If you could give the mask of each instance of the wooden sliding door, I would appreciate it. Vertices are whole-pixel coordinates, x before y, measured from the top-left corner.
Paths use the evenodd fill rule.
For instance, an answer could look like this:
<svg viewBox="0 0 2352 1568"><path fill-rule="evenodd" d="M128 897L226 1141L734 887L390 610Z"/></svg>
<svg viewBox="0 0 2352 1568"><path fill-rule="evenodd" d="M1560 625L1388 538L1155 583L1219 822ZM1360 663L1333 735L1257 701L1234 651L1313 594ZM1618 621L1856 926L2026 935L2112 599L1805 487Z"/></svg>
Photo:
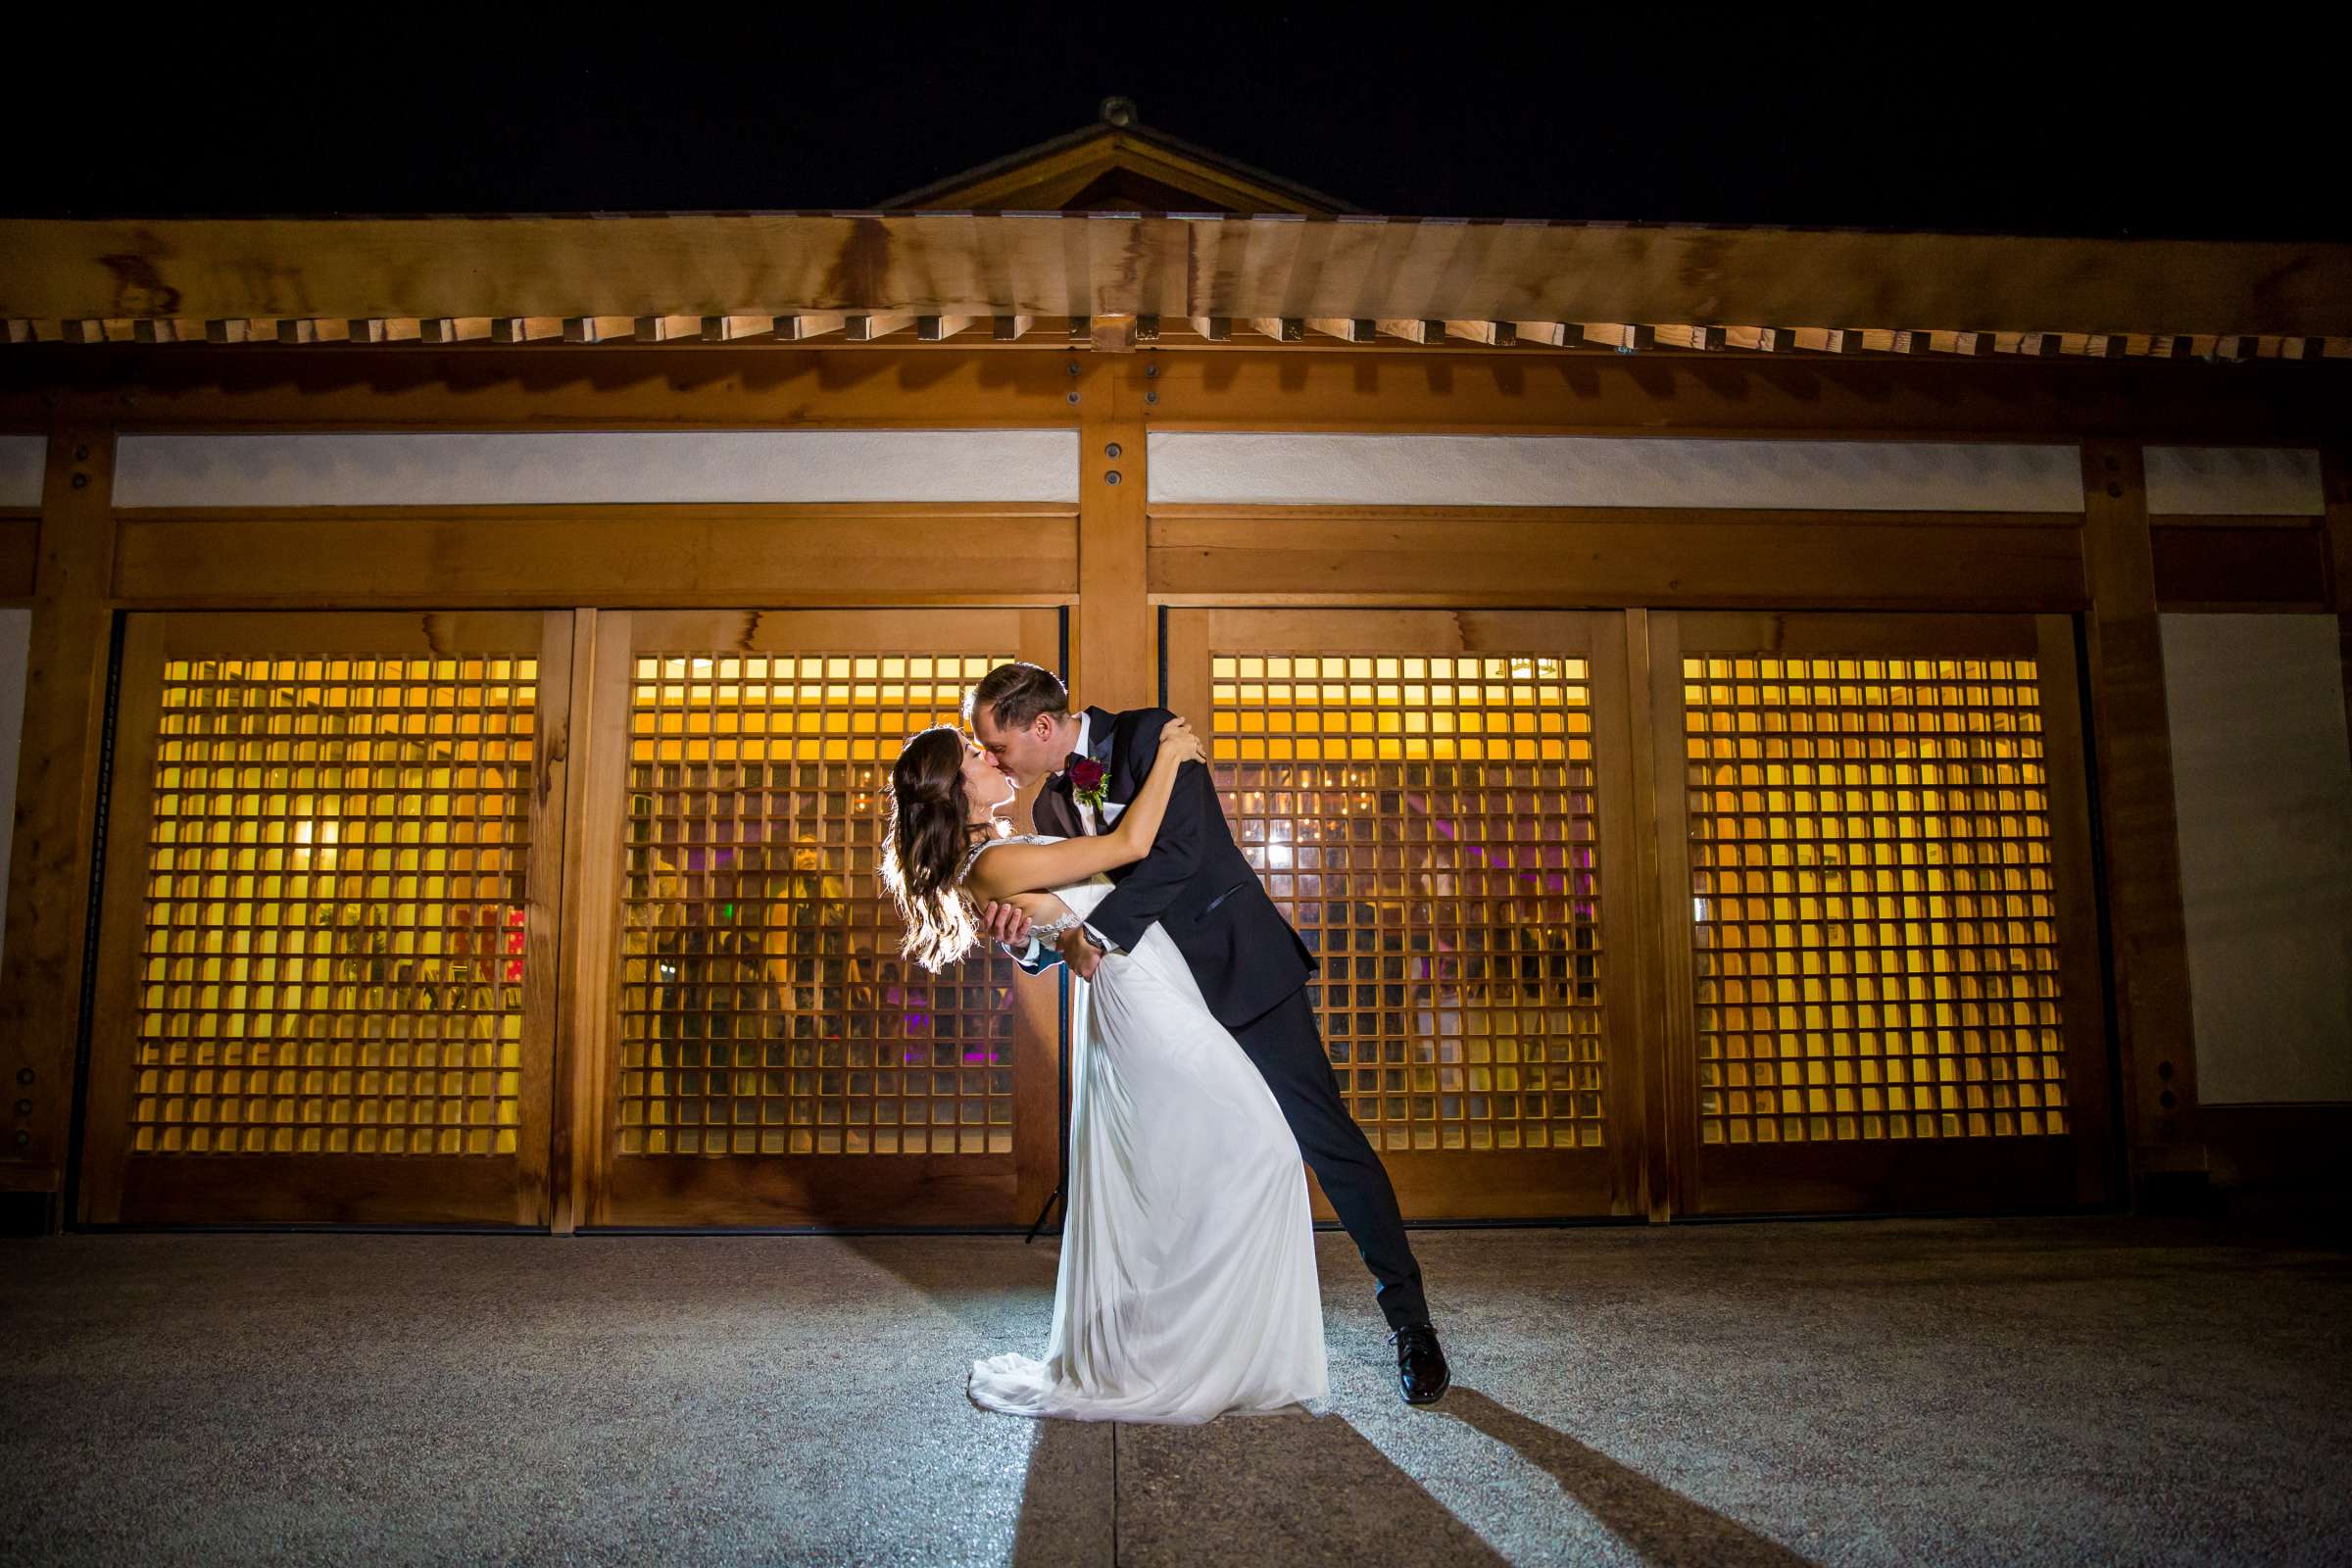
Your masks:
<svg viewBox="0 0 2352 1568"><path fill-rule="evenodd" d="M878 1226L1027 1222L1054 1188L1058 1162L1056 987L1026 980L994 949L935 976L898 955L899 928L878 876L884 785L905 739L933 724L958 722L962 692L993 664L1015 659L1058 664L1061 613L1051 609L830 612L600 612L594 635L593 715L577 865L580 1222L608 1226Z"/></svg>
<svg viewBox="0 0 2352 1568"><path fill-rule="evenodd" d="M1341 1091L1389 1168L1409 1218L1629 1214L1641 1211L1639 1026L1629 956L1640 927L1632 839L1623 617L1609 613L1173 610L1168 620L1169 705L1211 737L1214 779L1238 841L1322 965L1310 986Z"/></svg>
<svg viewBox="0 0 2352 1568"><path fill-rule="evenodd" d="M2071 625L2065 616L1721 613L1650 616L1652 688L1668 963L1665 1060L1676 1210L1702 1213L2067 1206L2105 1199L2111 1162L2107 1054L2084 760Z"/></svg>
<svg viewBox="0 0 2352 1568"><path fill-rule="evenodd" d="M555 896L561 880L571 617L562 612L169 614L128 616L117 710L79 1213L89 1223L322 1222L535 1226L549 1222L550 1060L555 1028Z"/></svg>
<svg viewBox="0 0 2352 1568"><path fill-rule="evenodd" d="M1169 704L1212 734L1217 786L1238 840L1323 965L1313 989L1341 1090L1390 1168L1409 1218L1991 1209L2098 1203L2109 1194L2114 1155L2086 776L2071 623L2067 616L1716 612L1531 612L1181 609L1168 612Z"/></svg>

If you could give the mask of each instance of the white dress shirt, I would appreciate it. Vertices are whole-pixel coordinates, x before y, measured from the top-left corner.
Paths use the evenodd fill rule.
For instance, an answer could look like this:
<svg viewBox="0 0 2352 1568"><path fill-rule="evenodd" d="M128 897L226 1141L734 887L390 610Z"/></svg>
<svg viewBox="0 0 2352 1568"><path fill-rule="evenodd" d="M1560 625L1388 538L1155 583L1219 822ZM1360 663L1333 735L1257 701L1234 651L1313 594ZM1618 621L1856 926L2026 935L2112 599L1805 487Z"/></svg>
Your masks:
<svg viewBox="0 0 2352 1568"><path fill-rule="evenodd" d="M1102 822L1099 827L1091 820L1087 808L1073 798L1073 808L1079 822L1082 836L1097 836L1102 829L1115 822L1125 808L1125 803L1103 802L1101 808ZM1081 755L1089 754L1091 735L1091 714L1082 709L1078 714L1079 728L1070 752ZM1023 949L1016 953L1006 945L1004 950L1018 961L1034 963L1041 948L1040 940L1033 935ZM1096 945L1107 954L1124 952L1090 923L1083 923L1083 928Z"/></svg>

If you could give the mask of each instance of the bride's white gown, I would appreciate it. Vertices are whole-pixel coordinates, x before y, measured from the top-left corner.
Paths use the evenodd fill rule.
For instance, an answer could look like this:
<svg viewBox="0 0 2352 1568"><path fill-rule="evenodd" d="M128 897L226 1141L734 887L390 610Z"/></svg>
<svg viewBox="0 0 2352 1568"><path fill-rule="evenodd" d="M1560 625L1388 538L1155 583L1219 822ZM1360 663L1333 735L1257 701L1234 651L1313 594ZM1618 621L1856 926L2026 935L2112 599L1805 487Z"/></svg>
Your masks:
<svg viewBox="0 0 2352 1568"><path fill-rule="evenodd" d="M1229 1032L1211 1015L1176 945L1154 924L1128 955L1106 955L1092 983L1075 981L1069 1184L1052 1328L1042 1360L1008 1352L974 1361L967 1392L981 1405L1021 1415L1196 1424L1225 1413L1273 1411L1327 1395L1326 1357L1308 1196L1300 1154L1271 1091ZM1072 910L1085 915L1112 889L1106 878L1055 890Z"/></svg>

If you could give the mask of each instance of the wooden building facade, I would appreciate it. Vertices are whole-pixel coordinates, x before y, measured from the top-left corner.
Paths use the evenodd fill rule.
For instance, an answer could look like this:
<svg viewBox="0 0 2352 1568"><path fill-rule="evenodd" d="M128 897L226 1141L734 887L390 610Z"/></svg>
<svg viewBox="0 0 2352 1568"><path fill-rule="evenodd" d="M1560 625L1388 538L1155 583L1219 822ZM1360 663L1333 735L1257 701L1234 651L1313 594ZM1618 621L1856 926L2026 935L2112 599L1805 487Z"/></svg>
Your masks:
<svg viewBox="0 0 2352 1568"><path fill-rule="evenodd" d="M1105 125L868 214L0 222L0 595L24 673L0 995L0 1187L54 1225L304 1223L517 1227L1025 1225L1057 1182L1064 993L986 957L935 978L902 961L875 875L878 784L905 735L955 716L964 685L1008 657L1061 667L1087 703L1170 705L1207 731L1234 832L1311 946L1334 1068L1418 1219L1523 1219L2103 1206L2163 1178L2324 1170L2352 1133L2344 628L2352 609L2352 256L2341 248L1377 220L1159 136Z"/></svg>

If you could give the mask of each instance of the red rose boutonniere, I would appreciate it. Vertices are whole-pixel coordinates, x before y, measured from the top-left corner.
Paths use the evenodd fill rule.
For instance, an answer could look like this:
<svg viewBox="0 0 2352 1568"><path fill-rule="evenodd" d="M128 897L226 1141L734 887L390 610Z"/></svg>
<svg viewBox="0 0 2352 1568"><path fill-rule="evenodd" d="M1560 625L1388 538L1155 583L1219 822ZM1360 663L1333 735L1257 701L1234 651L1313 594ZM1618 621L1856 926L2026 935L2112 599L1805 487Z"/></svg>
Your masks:
<svg viewBox="0 0 2352 1568"><path fill-rule="evenodd" d="M1069 765L1068 774L1075 800L1100 811L1104 804L1106 773L1105 764L1091 759L1082 759Z"/></svg>

